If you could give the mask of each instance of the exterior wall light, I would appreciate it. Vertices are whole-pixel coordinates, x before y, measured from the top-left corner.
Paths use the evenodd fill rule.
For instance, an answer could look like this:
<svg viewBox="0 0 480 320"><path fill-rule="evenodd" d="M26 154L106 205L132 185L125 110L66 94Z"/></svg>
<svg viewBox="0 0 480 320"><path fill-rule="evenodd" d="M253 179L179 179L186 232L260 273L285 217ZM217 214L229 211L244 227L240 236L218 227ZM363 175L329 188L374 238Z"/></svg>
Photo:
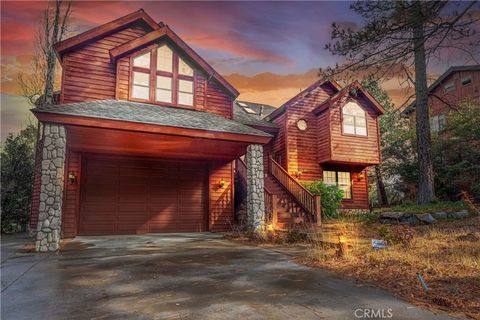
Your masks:
<svg viewBox="0 0 480 320"><path fill-rule="evenodd" d="M68 174L68 180L70 184L72 184L76 183L77 178L76 173L77 172L70 171Z"/></svg>
<svg viewBox="0 0 480 320"><path fill-rule="evenodd" d="M222 177L218 184L218 188L221 189L223 189L225 186L225 182L223 177Z"/></svg>
<svg viewBox="0 0 480 320"><path fill-rule="evenodd" d="M361 172L357 175L357 179L360 181L364 179L365 178L365 174L363 171Z"/></svg>

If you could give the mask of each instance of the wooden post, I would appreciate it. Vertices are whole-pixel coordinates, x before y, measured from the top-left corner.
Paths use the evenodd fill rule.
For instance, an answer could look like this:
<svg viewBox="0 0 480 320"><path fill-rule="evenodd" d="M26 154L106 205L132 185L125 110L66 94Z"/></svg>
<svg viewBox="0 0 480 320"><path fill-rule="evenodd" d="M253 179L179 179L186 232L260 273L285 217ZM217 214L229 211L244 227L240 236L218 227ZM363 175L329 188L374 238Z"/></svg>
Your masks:
<svg viewBox="0 0 480 320"><path fill-rule="evenodd" d="M278 220L277 201L277 196L274 194L272 194L272 199L271 197L272 205L272 220L271 222L274 228L276 229L277 224Z"/></svg>
<svg viewBox="0 0 480 320"><path fill-rule="evenodd" d="M315 195L315 205L316 225L319 226L321 225L321 199L320 195Z"/></svg>

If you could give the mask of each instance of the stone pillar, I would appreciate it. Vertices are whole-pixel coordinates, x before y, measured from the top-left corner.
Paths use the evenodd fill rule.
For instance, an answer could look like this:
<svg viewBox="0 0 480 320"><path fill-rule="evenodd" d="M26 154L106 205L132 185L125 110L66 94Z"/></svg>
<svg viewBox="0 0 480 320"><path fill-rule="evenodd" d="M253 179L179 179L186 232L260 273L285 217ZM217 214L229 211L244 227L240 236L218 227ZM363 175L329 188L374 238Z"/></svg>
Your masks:
<svg viewBox="0 0 480 320"><path fill-rule="evenodd" d="M263 230L265 222L265 213L264 190L264 176L263 153L263 147L260 145L251 145L247 147L246 161L247 169L247 219L249 227L255 231Z"/></svg>
<svg viewBox="0 0 480 320"><path fill-rule="evenodd" d="M41 183L39 209L39 216L37 228L36 251L45 252L54 251L58 250L61 232L61 217L62 203L64 184L64 175L66 148L66 132L64 126L55 124L44 123L43 126L43 142L41 169Z"/></svg>

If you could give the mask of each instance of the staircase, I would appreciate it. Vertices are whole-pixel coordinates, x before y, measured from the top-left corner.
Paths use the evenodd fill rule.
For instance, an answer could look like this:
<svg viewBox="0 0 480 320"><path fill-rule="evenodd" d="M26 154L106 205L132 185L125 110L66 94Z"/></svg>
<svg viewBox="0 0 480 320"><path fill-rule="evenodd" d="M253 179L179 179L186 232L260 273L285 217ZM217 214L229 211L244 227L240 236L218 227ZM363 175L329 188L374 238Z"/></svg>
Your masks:
<svg viewBox="0 0 480 320"><path fill-rule="evenodd" d="M320 224L320 197L313 195L307 190L284 169L269 156L267 169L264 180L265 186L265 199L266 217L267 223L272 223L277 230L298 228L308 223ZM238 200L240 204L238 208L245 208L246 198L246 174L247 168L244 162L239 158L236 163L236 190L244 190L245 194L236 193L236 196L241 197ZM241 215L246 213L240 210Z"/></svg>

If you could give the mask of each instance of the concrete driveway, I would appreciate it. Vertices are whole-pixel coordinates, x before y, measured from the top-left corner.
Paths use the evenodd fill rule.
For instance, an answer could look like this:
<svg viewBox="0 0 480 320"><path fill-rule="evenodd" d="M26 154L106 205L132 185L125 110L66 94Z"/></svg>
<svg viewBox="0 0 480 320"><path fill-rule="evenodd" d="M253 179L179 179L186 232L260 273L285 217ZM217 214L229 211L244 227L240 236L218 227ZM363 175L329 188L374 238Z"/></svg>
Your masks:
<svg viewBox="0 0 480 320"><path fill-rule="evenodd" d="M379 289L355 286L353 282L340 279L325 271L310 268L291 262L287 256L268 250L239 245L222 239L216 234L183 234L132 236L77 237L59 254L18 253L14 250L27 240L15 238L2 238L2 276L1 313L2 319L191 319L355 319L377 318L394 319L452 319L445 315L436 315L408 304Z"/></svg>

